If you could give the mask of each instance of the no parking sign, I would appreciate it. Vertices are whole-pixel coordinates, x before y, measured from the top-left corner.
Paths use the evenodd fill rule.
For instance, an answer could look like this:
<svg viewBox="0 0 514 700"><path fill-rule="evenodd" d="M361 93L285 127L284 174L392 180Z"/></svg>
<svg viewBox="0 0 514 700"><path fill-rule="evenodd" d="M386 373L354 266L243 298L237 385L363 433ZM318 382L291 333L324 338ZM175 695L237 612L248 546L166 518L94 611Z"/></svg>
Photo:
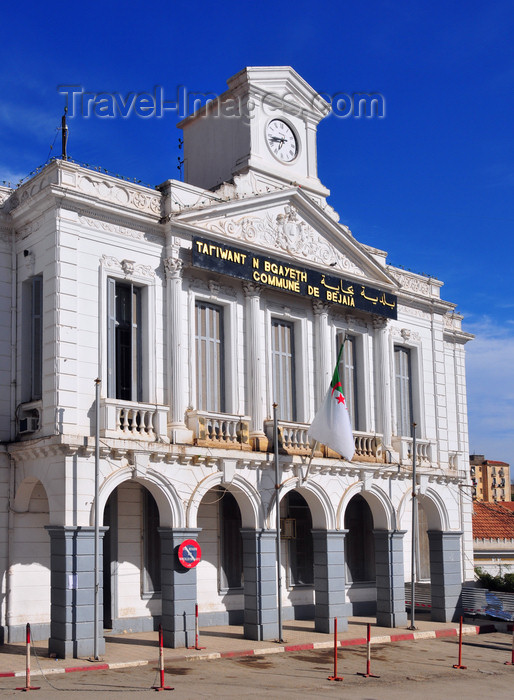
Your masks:
<svg viewBox="0 0 514 700"><path fill-rule="evenodd" d="M195 540L187 539L180 544L178 548L178 557L181 564L186 568L193 568L201 561L201 549L199 544Z"/></svg>

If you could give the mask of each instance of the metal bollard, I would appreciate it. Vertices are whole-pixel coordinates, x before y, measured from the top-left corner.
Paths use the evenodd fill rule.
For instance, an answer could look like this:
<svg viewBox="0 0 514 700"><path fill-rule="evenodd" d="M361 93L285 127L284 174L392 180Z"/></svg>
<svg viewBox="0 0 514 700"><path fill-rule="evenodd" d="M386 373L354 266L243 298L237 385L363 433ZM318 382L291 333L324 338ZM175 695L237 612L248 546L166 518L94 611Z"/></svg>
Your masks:
<svg viewBox="0 0 514 700"><path fill-rule="evenodd" d="M27 623L26 628L26 686L17 688L15 689L18 690L27 691L40 689L40 687L30 686L30 652L31 640L30 625L31 624Z"/></svg>
<svg viewBox="0 0 514 700"><path fill-rule="evenodd" d="M370 632L371 626L368 622L367 627L367 656L366 673L356 673L364 677L368 677L379 678L380 676L371 673L370 665L371 657L371 634Z"/></svg>
<svg viewBox="0 0 514 700"><path fill-rule="evenodd" d="M159 662L160 682L160 686L153 686L153 689L157 691L168 690L174 690L174 688L169 686L164 686L164 672L163 649L163 640L162 627L163 626L159 625Z"/></svg>
<svg viewBox="0 0 514 700"><path fill-rule="evenodd" d="M514 667L514 624L513 626L512 646L512 650L511 661L508 661L504 662L504 665L513 665Z"/></svg>
<svg viewBox="0 0 514 700"><path fill-rule="evenodd" d="M328 680L335 681L343 681L343 677L339 677L337 674L337 618L334 618L334 671L333 675L328 677Z"/></svg>
<svg viewBox="0 0 514 700"><path fill-rule="evenodd" d="M454 664L453 667L455 669L466 669L467 667L463 665L462 664L462 623L463 619L461 615L460 619L459 634L459 653L458 664Z"/></svg>

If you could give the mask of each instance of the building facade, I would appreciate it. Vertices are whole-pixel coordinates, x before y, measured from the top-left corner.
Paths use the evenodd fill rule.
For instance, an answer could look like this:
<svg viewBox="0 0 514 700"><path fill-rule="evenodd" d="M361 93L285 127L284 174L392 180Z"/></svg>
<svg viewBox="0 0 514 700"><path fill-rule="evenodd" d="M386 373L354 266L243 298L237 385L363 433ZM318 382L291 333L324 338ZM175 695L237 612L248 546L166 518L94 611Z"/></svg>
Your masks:
<svg viewBox="0 0 514 700"><path fill-rule="evenodd" d="M311 618L319 631L331 632L334 615L343 623L352 614L375 614L380 624L393 627L406 623L404 581L410 579L413 422L416 427L416 449L419 545L415 577L431 583L433 620L449 620L457 613L461 582L474 578L464 350L469 337L453 304L440 299L440 281L388 266L385 252L359 242L326 201L329 193L317 176L316 131L329 106L293 69L247 68L229 80L229 90L209 107L183 121L185 182L169 180L154 190L58 159L15 190L1 189L0 321L1 395L0 514L1 624L4 640L22 640L26 621L59 657L93 653L95 594L95 508L100 524L100 628L133 631L154 629L160 621L169 647L193 643L195 603L199 606L200 624L243 624L248 639L277 637L276 508L280 508L283 618ZM311 448L306 433L328 387L341 341L346 338L340 371L354 429L355 455L351 463L319 445L306 474ZM182 566L176 552L187 539L198 543L203 554L197 566ZM278 421L279 485L274 472L274 404Z"/></svg>
<svg viewBox="0 0 514 700"><path fill-rule="evenodd" d="M510 464L499 461L486 460L484 455L470 455L470 469L471 481L473 488L473 498L480 501L493 502L511 501Z"/></svg>
<svg viewBox="0 0 514 700"><path fill-rule="evenodd" d="M514 509L507 507L503 504L477 501L473 502L473 530L475 566L479 568L484 572L496 577L514 573Z"/></svg>

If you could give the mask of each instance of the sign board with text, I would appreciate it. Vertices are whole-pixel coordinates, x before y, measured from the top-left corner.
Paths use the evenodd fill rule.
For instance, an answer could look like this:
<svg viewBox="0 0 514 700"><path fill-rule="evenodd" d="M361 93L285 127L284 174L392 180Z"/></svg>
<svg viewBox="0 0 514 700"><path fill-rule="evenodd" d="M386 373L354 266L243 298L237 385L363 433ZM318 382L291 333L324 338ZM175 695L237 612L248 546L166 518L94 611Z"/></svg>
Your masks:
<svg viewBox="0 0 514 700"><path fill-rule="evenodd" d="M340 277L277 260L210 240L193 237L192 262L194 266L260 284L275 291L282 291L338 305L344 308L359 310L393 319L397 319L397 296L358 282L344 280Z"/></svg>

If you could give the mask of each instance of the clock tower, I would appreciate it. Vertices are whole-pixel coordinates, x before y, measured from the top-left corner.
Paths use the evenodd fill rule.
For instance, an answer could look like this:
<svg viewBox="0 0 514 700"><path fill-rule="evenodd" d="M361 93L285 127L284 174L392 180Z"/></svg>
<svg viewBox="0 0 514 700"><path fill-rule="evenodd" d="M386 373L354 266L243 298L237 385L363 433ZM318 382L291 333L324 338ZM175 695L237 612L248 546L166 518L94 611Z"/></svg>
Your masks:
<svg viewBox="0 0 514 700"><path fill-rule="evenodd" d="M317 178L316 134L318 122L329 113L330 108L327 102L290 67L247 67L227 81L230 89L178 124L184 135L184 178L187 183L206 189L215 190L224 183L234 182L237 178L251 181L251 192L263 192L293 185L298 185L317 200L325 199L330 193Z"/></svg>

